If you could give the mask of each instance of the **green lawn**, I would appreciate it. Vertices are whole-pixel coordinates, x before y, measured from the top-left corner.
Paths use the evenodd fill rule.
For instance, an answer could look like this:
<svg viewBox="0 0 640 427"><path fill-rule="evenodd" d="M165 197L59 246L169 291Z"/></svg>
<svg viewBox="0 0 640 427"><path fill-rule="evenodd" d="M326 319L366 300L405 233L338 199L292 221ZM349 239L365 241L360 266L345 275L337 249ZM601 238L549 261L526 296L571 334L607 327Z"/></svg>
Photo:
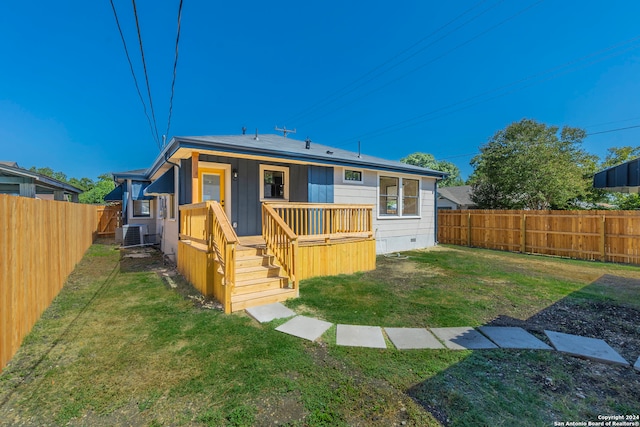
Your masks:
<svg viewBox="0 0 640 427"><path fill-rule="evenodd" d="M176 278L179 288L173 290L157 272L162 266L159 257L139 260L121 259L120 252L110 245L94 244L0 377L0 425L300 425L440 425L552 425L555 420L586 420L598 413L640 413L640 375L632 370L575 359L552 352L497 350L479 352L441 350L407 351L336 347L334 326L315 344L274 331L280 320L261 326L242 313L227 315L200 307L187 295L196 292ZM640 289L633 280L620 287L597 282L602 275L640 279L640 267L601 264L450 247L435 250L406 253L408 260L380 258L375 272L302 281L300 298L287 303L293 310L337 323L411 327L476 326L505 318L526 321L561 304L582 307L596 304L640 314ZM637 327L626 325L629 336L640 335Z"/></svg>

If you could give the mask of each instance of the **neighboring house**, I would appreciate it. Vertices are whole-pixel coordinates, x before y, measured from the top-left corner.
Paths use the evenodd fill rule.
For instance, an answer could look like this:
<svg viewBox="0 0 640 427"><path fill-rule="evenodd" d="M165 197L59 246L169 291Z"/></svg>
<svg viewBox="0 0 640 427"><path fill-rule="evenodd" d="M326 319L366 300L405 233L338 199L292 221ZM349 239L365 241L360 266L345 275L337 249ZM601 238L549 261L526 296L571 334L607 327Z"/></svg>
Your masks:
<svg viewBox="0 0 640 427"><path fill-rule="evenodd" d="M430 247L436 244L436 184L446 173L321 145L309 140L301 141L274 135L239 135L231 136L174 137L149 169L112 174L118 186L104 200L122 200L123 224L121 238L126 246L138 243L159 243L162 251L177 262L178 270L203 294L216 297L228 312L296 297L300 280L310 277L370 270L375 268L375 254Z"/></svg>
<svg viewBox="0 0 640 427"><path fill-rule="evenodd" d="M468 185L463 186L447 187L438 188L438 198L437 205L438 209L448 209L452 210L467 209L474 209L476 206L471 197L472 191L472 187Z"/></svg>
<svg viewBox="0 0 640 427"><path fill-rule="evenodd" d="M44 175L21 168L16 162L10 162L0 161L0 194L9 194L32 198L48 199L53 200L78 202L78 196L83 190Z"/></svg>
<svg viewBox="0 0 640 427"><path fill-rule="evenodd" d="M626 193L640 193L640 158L638 158L606 169L595 174L594 179L594 188Z"/></svg>

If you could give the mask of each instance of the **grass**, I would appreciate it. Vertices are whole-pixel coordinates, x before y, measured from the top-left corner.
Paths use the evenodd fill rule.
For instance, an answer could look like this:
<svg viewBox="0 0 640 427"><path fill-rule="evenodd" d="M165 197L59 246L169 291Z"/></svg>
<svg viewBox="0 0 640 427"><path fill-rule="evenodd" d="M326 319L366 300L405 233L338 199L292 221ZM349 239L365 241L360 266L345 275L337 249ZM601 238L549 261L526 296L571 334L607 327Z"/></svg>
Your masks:
<svg viewBox="0 0 640 427"><path fill-rule="evenodd" d="M566 357L557 353L497 350L484 352L378 350L335 346L335 326L317 343L310 343L275 331L278 321L260 326L243 314L228 315L199 308L183 294L194 291L182 284L180 293L167 286L155 270L163 268L159 258L135 260L120 258L120 252L110 245L94 244L50 308L46 311L0 378L0 425L26 424L37 425L202 425L206 426L291 425L438 425L438 421L454 425L547 425L561 419L583 419L596 409L619 413L639 413L640 403L627 396L640 391L635 381L607 385L584 391L585 399L575 399L571 391L582 384L585 369L595 375L588 362ZM375 272L303 281L300 298L287 304L297 311L337 323L391 326L477 326L502 316L524 320L560 301L597 302L640 309L640 292L632 286L618 289L593 283L603 275L640 278L639 267L581 262L457 248L407 253L409 260L379 259ZM596 365L603 375L634 375L627 369Z"/></svg>

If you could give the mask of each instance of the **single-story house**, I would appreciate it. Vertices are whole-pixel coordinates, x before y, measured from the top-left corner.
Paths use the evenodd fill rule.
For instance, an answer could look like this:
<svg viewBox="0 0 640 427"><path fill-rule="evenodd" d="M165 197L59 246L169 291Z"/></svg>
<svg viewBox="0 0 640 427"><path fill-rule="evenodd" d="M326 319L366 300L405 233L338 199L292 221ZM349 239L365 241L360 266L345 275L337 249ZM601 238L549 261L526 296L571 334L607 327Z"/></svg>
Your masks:
<svg viewBox="0 0 640 427"><path fill-rule="evenodd" d="M78 196L84 191L80 189L68 184L44 175L19 167L16 162L0 161L0 194L9 194L32 198L78 202Z"/></svg>
<svg viewBox="0 0 640 427"><path fill-rule="evenodd" d="M594 179L594 188L626 193L640 193L640 158L635 159L606 169L595 174Z"/></svg>
<svg viewBox="0 0 640 427"><path fill-rule="evenodd" d="M210 253L225 266L223 245L236 241L243 249L252 240L266 246L269 253L280 253L286 239L292 250L276 256L280 264L287 264L299 252L296 276L286 267L289 283L295 284L302 278L316 275L346 273L374 268L376 255L433 246L436 242L436 199L437 183L446 173L318 144L310 140L302 141L278 135L259 135L173 137L149 169L113 173L117 187L105 200L122 200L123 238L126 244L129 229L136 229L140 241L158 243L166 255L176 260L181 271L185 268L185 254L196 249ZM234 311L249 304L230 301L228 309ZM216 294L216 290L206 289L210 282L202 278L202 292ZM356 258L367 251L366 261L359 265ZM238 276L237 272L227 272L224 281Z"/></svg>
<svg viewBox="0 0 640 427"><path fill-rule="evenodd" d="M439 187L437 191L438 197L437 208L440 209L456 210L473 209L477 207L471 198L472 191L472 187L468 185L462 185L464 186L444 187Z"/></svg>

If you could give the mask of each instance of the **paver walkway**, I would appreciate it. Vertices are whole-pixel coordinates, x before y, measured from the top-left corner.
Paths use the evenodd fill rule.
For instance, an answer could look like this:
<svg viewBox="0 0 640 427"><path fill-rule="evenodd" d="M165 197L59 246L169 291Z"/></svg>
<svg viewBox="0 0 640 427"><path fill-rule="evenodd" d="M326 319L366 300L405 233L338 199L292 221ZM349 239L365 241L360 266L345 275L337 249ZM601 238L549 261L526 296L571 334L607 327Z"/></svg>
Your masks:
<svg viewBox="0 0 640 427"><path fill-rule="evenodd" d="M419 349L443 349L443 345L452 350L469 350L502 348L521 349L536 349L553 350L553 348L520 327L503 327L481 326L476 329L469 327L437 328L397 328L385 327L384 331L389 340L398 350ZM291 318L290 320L276 328L277 331L308 340L314 341L324 334L334 324L321 320L299 315L280 303L277 303L245 310L254 318L263 324L276 319ZM631 365L603 340L551 331L544 331L556 350L567 354L600 362L619 364L629 366ZM338 324L336 330L336 344L342 346L350 346L386 349L387 343L381 327L377 326L347 325ZM633 367L640 371L640 356Z"/></svg>

